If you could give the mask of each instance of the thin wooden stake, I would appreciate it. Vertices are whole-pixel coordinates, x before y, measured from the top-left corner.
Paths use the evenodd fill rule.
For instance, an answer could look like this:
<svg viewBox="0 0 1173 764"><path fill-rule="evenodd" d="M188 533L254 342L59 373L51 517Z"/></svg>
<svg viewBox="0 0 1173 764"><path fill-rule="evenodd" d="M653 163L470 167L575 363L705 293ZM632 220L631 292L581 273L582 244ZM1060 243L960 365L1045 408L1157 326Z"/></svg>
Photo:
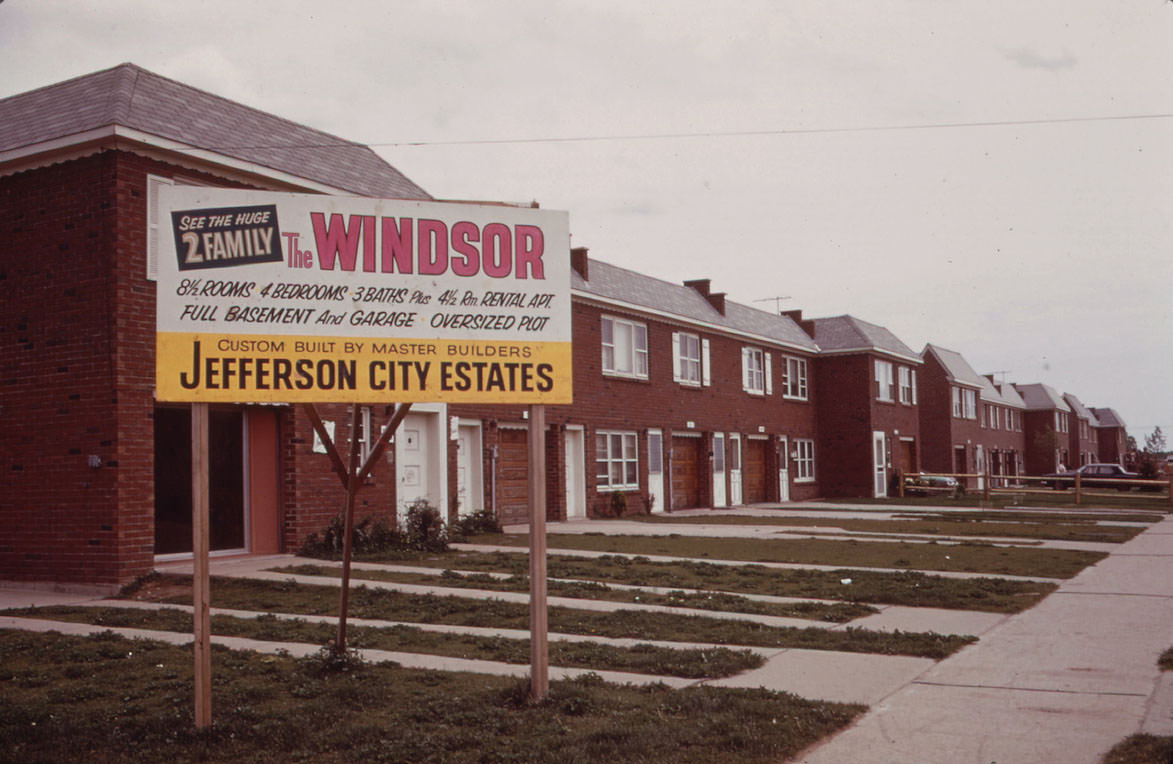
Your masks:
<svg viewBox="0 0 1173 764"><path fill-rule="evenodd" d="M338 631L336 643L336 651L341 654L346 650L347 642L346 634L352 549L352 539L354 524L354 505L358 482L356 473L358 458L358 428L360 421L360 413L358 404L352 404L351 440L347 475L346 496L344 514L343 565L342 575Z"/></svg>
<svg viewBox="0 0 1173 764"><path fill-rule="evenodd" d="M192 403L191 434L192 477L193 563L193 630L195 725L197 729L203 729L211 725L211 706L209 532L209 465L208 450L209 416L207 403Z"/></svg>
<svg viewBox="0 0 1173 764"><path fill-rule="evenodd" d="M549 691L548 666L547 562L546 555L546 470L545 447L545 405L530 405L529 410L529 430L530 562L530 595L531 695L536 701L545 698Z"/></svg>

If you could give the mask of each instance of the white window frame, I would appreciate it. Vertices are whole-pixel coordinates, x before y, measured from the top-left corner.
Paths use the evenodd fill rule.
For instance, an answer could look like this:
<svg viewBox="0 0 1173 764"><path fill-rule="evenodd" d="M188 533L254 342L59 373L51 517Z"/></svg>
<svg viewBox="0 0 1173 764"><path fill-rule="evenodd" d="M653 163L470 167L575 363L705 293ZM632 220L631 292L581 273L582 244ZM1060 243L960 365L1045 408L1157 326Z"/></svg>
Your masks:
<svg viewBox="0 0 1173 764"><path fill-rule="evenodd" d="M672 336L673 364L674 381L683 385L698 386L704 385L705 375L705 344L699 335L685 332L674 332Z"/></svg>
<svg viewBox="0 0 1173 764"><path fill-rule="evenodd" d="M638 438L636 432L624 431L598 430L595 434L595 457L597 490L601 492L635 490L639 489Z"/></svg>
<svg viewBox="0 0 1173 764"><path fill-rule="evenodd" d="M637 379L648 379L648 337L646 324L603 314L601 318L601 348L602 370L605 375ZM616 327L628 330L630 342L626 347L616 342L619 335Z"/></svg>
<svg viewBox="0 0 1173 764"><path fill-rule="evenodd" d="M914 391L914 372L911 368L901 365L898 369L899 395L899 403L906 405L913 405L915 402Z"/></svg>
<svg viewBox="0 0 1173 764"><path fill-rule="evenodd" d="M977 420L977 391L970 389L962 389L962 398L964 418L973 420Z"/></svg>
<svg viewBox="0 0 1173 764"><path fill-rule="evenodd" d="M791 465L795 475L794 482L799 483L815 482L815 447L814 440L808 439L794 439L792 442L795 449L795 455L791 461Z"/></svg>
<svg viewBox="0 0 1173 764"><path fill-rule="evenodd" d="M742 368L743 390L748 393L756 395L764 395L768 393L768 365L769 354L757 348L742 347Z"/></svg>
<svg viewBox="0 0 1173 764"><path fill-rule="evenodd" d="M893 391L895 386L894 365L890 362L879 359L875 359L874 367L875 371L875 380L877 384L877 400L888 402L895 402L893 395Z"/></svg>
<svg viewBox="0 0 1173 764"><path fill-rule="evenodd" d="M953 418L962 418L961 388L955 386L951 388L952 414Z"/></svg>
<svg viewBox="0 0 1173 764"><path fill-rule="evenodd" d="M1000 408L991 404L989 413L990 419L989 425L991 429L1000 429Z"/></svg>
<svg viewBox="0 0 1173 764"><path fill-rule="evenodd" d="M795 400L809 400L809 387L808 364L807 359L790 356L783 356L783 377L782 382L783 398Z"/></svg>

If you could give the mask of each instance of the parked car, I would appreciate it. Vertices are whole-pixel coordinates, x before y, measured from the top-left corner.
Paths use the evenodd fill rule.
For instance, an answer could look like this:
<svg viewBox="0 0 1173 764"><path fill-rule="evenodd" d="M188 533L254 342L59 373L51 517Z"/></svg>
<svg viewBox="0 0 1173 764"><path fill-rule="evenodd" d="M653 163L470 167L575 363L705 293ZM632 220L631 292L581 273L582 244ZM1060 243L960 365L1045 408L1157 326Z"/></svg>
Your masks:
<svg viewBox="0 0 1173 764"><path fill-rule="evenodd" d="M1043 476L1042 484L1058 490L1066 489L1075 486L1075 476L1079 474L1081 487L1098 488L1114 488L1120 491L1129 491L1134 486L1130 483L1123 482L1143 479L1138 473L1126 471L1120 464L1087 464L1075 470L1052 473Z"/></svg>
<svg viewBox="0 0 1173 764"><path fill-rule="evenodd" d="M952 494L958 491L958 481L953 477L933 475L926 475L922 473L906 474L904 480L904 495L921 496L933 494L948 493Z"/></svg>

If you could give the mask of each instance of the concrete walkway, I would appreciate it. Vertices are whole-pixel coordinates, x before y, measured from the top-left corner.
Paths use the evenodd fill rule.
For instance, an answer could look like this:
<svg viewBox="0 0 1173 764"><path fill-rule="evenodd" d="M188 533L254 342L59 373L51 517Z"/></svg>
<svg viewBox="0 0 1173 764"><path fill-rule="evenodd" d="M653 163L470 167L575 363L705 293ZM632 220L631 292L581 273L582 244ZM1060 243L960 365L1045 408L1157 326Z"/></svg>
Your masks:
<svg viewBox="0 0 1173 764"><path fill-rule="evenodd" d="M1114 555L1071 580L1035 608L1008 619L984 635L978 643L937 664L881 702L849 729L797 759L805 764L864 762L871 764L1054 764L1097 764L1108 749L1129 735L1143 730L1167 735L1173 725L1173 689L1156 666L1159 655L1173 643L1173 518L1168 518L1118 549Z"/></svg>

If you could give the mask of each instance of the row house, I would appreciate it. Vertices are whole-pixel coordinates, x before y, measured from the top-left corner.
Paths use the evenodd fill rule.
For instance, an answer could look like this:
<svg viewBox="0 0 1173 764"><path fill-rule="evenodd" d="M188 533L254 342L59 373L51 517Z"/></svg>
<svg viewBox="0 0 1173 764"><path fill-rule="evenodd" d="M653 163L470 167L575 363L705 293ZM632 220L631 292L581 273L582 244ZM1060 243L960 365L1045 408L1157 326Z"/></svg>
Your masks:
<svg viewBox="0 0 1173 764"><path fill-rule="evenodd" d="M1040 475L1071 468L1071 430L1075 423L1073 413L1068 402L1050 386L1040 383L1027 384L1015 384L1014 388L1022 398L1026 407L1024 415L1025 449L1025 468L1029 475Z"/></svg>
<svg viewBox="0 0 1173 764"><path fill-rule="evenodd" d="M924 466L927 472L962 474L991 475L1004 477L1022 474L1024 443L1023 416L1025 405L1011 386L998 387L990 378L978 374L960 353L928 343L921 355L924 361L921 412L921 428L925 451ZM969 480L969 487L984 488L983 477Z"/></svg>
<svg viewBox="0 0 1173 764"><path fill-rule="evenodd" d="M191 554L190 407L155 401L155 211L159 189L169 184L424 200L431 195L365 147L207 93L127 64L0 101L0 364L0 467L8 477L0 501L0 579L53 580L110 589L150 571L158 559ZM943 349L923 358L883 327L849 316L807 320L799 310L776 315L727 300L706 278L677 285L595 259L582 248L564 254L571 259L574 404L546 406L547 517L568 519L828 497L890 495L896 473L991 462L996 475L1022 470L1024 412L1056 427L1031 471L1049 471L1065 455L1108 446L1112 438L1069 440L1071 405L1057 396L976 380ZM276 404L211 406L211 536L216 554L292 551L336 516L342 500L338 480L303 406ZM528 509L528 425L525 406L415 404L359 495L359 515L394 517L422 498L454 517L483 508L507 523L525 522ZM356 438L366 455L389 405L374 401L361 407ZM938 454L939 422L920 409L953 405L947 385L959 388L961 417L946 423L945 450ZM338 443L351 439L349 406L325 405L318 410ZM1119 418L1100 415L1087 418L1092 431L1108 432ZM953 446L965 436L964 458Z"/></svg>
<svg viewBox="0 0 1173 764"><path fill-rule="evenodd" d="M923 363L920 357L888 329L848 315L803 321L800 313L792 314L810 333L820 348L815 377L820 393L817 406L819 430L818 455L822 465L821 485L826 496L865 496L882 497L895 494L895 476L900 472L913 472L921 470L920 429L918 407L918 372Z"/></svg>
<svg viewBox="0 0 1173 764"><path fill-rule="evenodd" d="M547 406L547 512L550 519L616 515L634 511L664 511L810 498L821 494L820 468L816 456L816 403L819 397L813 371L818 346L792 319L741 305L712 290L708 279L677 285L590 258L585 247L571 252L574 404ZM525 522L528 500L524 466L528 435L523 407L451 405L447 412L470 437L460 439L459 474L453 477L459 512L488 508L505 522Z"/></svg>
<svg viewBox="0 0 1173 764"><path fill-rule="evenodd" d="M1126 426L1122 418L1111 408L1092 407L1090 410L1095 418L1095 436L1097 452L1097 461L1101 463L1115 463L1123 465L1128 451Z"/></svg>
<svg viewBox="0 0 1173 764"><path fill-rule="evenodd" d="M1063 399L1071 409L1072 419L1072 425L1068 434L1068 452L1076 462L1068 465L1073 468L1098 462L1098 422L1093 412L1084 405L1076 396L1070 393L1063 393Z"/></svg>
<svg viewBox="0 0 1173 764"><path fill-rule="evenodd" d="M329 194L428 199L426 192L365 147L192 88L128 64L0 100L0 316L0 463L6 478L0 501L0 578L66 581L109 588L151 571L158 556L191 553L190 407L159 404L154 400L155 298L152 252L155 193L162 184L174 183ZM295 548L306 535L325 526L338 509L338 482L325 455L314 453L314 432L303 410L289 406L224 405L211 410L211 543L213 550L263 553ZM394 512L395 467L380 463L362 496L364 513ZM336 435L347 438L345 407L326 406L322 415L341 423Z"/></svg>

